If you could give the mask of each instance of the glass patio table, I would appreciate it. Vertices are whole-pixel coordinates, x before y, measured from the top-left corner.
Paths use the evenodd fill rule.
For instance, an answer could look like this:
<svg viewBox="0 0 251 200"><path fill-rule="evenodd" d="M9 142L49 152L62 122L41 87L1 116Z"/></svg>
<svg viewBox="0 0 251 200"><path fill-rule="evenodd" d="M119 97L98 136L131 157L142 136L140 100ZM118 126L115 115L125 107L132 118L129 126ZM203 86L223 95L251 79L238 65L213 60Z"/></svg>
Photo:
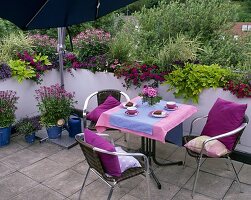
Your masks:
<svg viewBox="0 0 251 200"><path fill-rule="evenodd" d="M195 106L184 104L177 104L177 108L170 110L165 108L166 102L161 100L160 102L150 107L147 103L142 103L142 97L137 97L131 100L131 102L136 103L138 113L132 116L128 116L126 113L127 110L121 105L107 111L101 114L96 125L97 132L104 132L107 128L111 128L119 130L124 132L141 136L141 152L148 156L150 163L151 159L158 165L173 165L175 164L182 165L182 161L169 163L161 163L157 161L156 156L156 141L159 141L163 143L170 142L180 146L182 145L182 140L183 132L182 123L187 119L197 112L197 108ZM163 110L163 115L158 116L151 113L156 110ZM159 187L161 187L157 181L156 177L154 177Z"/></svg>

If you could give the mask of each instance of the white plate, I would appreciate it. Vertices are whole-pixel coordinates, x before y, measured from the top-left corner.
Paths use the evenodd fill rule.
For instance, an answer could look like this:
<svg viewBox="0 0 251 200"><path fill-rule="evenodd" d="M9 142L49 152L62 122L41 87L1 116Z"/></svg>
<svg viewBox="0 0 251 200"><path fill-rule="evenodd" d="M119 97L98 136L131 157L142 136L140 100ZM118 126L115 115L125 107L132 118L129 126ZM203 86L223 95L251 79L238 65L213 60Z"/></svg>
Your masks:
<svg viewBox="0 0 251 200"><path fill-rule="evenodd" d="M167 115L169 114L165 111L162 111L162 113L163 114L159 115L154 114L154 111L152 111L151 114L153 117L162 118L169 116Z"/></svg>
<svg viewBox="0 0 251 200"><path fill-rule="evenodd" d="M125 105L129 102L122 102L122 106L123 108L127 108L129 107ZM134 102L133 102L132 102L134 107L138 104ZM131 105L130 107L132 107Z"/></svg>
<svg viewBox="0 0 251 200"><path fill-rule="evenodd" d="M176 106L176 107L172 109L168 108L165 106L164 109L168 111L174 111L178 109L178 106Z"/></svg>

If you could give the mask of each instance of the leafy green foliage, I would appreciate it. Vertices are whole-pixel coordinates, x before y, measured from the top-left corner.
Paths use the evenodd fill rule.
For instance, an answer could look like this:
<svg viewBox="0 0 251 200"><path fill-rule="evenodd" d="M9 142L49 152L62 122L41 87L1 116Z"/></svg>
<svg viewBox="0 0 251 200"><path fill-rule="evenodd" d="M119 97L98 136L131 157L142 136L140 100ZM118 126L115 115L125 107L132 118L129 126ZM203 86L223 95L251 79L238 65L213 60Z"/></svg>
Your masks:
<svg viewBox="0 0 251 200"><path fill-rule="evenodd" d="M17 53L25 50L29 52L33 52L32 47L32 42L24 33L20 32L16 33L12 33L4 37L0 43L0 62L7 62L10 60L16 59L17 57Z"/></svg>
<svg viewBox="0 0 251 200"><path fill-rule="evenodd" d="M226 84L230 77L233 76L231 70L222 68L217 65L209 65L211 66L203 65L196 65L187 63L184 68L179 68L175 70L169 74L165 76L165 84L168 84L170 87L168 91L174 90L174 95L177 97L182 97L185 101L189 100L193 100L193 102L198 103L199 95L203 89L209 88L213 88L222 87Z"/></svg>
<svg viewBox="0 0 251 200"><path fill-rule="evenodd" d="M196 38L194 39L189 39L187 36L178 34L176 39L172 38L171 38L168 43L161 48L157 56L155 63L160 66L167 66L171 63L173 63L178 60L180 61L195 60L196 60L197 56L197 52L199 48L199 43L198 43Z"/></svg>
<svg viewBox="0 0 251 200"><path fill-rule="evenodd" d="M241 66L250 64L249 60L251 59L250 48L251 50L251 37L244 37L240 38L237 40L232 37L234 36L229 36L225 34L221 34L223 35L219 38L215 38L209 41L202 49L198 55L198 59L204 64L210 65L211 64L216 63L222 66L231 67L236 68L236 66Z"/></svg>
<svg viewBox="0 0 251 200"><path fill-rule="evenodd" d="M34 69L30 66L29 66L27 62L20 60L10 60L9 63L8 63L12 71L12 76L17 79L17 80L20 84L22 81L26 79L30 79L36 76L36 73Z"/></svg>
<svg viewBox="0 0 251 200"><path fill-rule="evenodd" d="M41 124L40 126L39 120L37 116L33 117L30 117L32 118L26 117L18 121L15 126L17 130L18 133L26 135L30 135L36 131L41 129Z"/></svg>

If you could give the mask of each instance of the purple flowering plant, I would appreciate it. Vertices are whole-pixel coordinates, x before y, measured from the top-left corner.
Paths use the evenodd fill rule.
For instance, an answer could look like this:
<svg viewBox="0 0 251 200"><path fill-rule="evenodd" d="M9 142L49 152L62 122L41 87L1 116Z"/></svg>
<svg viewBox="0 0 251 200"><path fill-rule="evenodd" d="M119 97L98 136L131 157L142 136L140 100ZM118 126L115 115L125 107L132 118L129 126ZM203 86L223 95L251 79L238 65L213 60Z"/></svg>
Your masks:
<svg viewBox="0 0 251 200"><path fill-rule="evenodd" d="M0 81L2 79L6 79L11 77L11 68L5 63L1 63L0 66Z"/></svg>
<svg viewBox="0 0 251 200"><path fill-rule="evenodd" d="M8 127L12 124L14 123L15 119L15 112L17 109L16 105L19 97L16 96L16 92L11 90L8 90L4 91L0 91L0 127Z"/></svg>
<svg viewBox="0 0 251 200"><path fill-rule="evenodd" d="M56 125L58 120L61 119L67 120L71 113L74 105L77 101L74 100L75 93L72 93L68 92L63 88L58 85L60 84L56 84L48 87L44 86L40 87L39 89L35 91L36 93L35 97L38 102L37 106L41 114L41 124L47 127Z"/></svg>
<svg viewBox="0 0 251 200"><path fill-rule="evenodd" d="M154 81L154 85L158 85L158 83L162 83L165 79L164 80L164 76L171 72L167 71L164 71L157 66L155 65L150 66L145 64L141 64L137 62L133 64L128 66L129 65L115 65L114 70L114 75L118 78L124 77L125 84L124 82L123 86L129 89L132 85L136 87L134 88L139 88L145 82Z"/></svg>
<svg viewBox="0 0 251 200"><path fill-rule="evenodd" d="M153 105L159 102L163 98L159 96L158 95L158 89L150 86L145 85L143 88L142 93L138 94L141 96L142 96L142 103L146 103L146 101L149 105Z"/></svg>

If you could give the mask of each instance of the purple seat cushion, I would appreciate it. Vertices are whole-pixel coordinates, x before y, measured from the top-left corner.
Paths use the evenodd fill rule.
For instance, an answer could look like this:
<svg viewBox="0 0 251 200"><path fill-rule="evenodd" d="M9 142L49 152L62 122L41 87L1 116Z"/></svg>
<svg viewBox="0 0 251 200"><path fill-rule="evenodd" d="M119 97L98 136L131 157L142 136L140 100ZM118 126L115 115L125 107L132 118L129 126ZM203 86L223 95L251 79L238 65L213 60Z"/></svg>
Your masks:
<svg viewBox="0 0 251 200"><path fill-rule="evenodd" d="M226 133L233 130L237 128L242 124L245 114L245 112L247 108L247 104L239 104L221 99L222 98L218 98L213 106L209 112L208 117L206 124L203 129L201 135L206 135L212 137L216 136L220 134ZM220 141L226 146L228 150L232 150L233 147L235 142L238 135L237 134L230 136L218 140Z"/></svg>
<svg viewBox="0 0 251 200"><path fill-rule="evenodd" d="M87 119L92 121L97 122L98 120L98 119L102 113L106 111L119 105L120 105L120 102L112 96L110 96L112 95L108 96L106 100L101 104L93 110L87 114Z"/></svg>
<svg viewBox="0 0 251 200"><path fill-rule="evenodd" d="M99 156L103 167L105 172L110 175L113 176L121 176L121 171L119 161L117 156L110 155L103 153L98 153ZM112 152L116 152L116 150L114 146L108 141L102 137L93 132L88 129L85 129L84 132L85 142L95 147L106 150Z"/></svg>

